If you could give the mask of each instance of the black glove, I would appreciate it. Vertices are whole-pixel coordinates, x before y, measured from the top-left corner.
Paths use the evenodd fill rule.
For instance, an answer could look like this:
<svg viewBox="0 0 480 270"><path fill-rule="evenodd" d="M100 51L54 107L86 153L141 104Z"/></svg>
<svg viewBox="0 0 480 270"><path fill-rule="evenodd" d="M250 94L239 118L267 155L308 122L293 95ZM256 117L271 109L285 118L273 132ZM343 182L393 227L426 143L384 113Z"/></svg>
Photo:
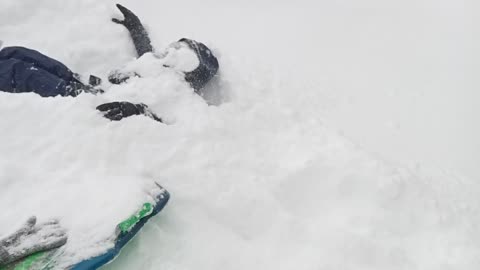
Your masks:
<svg viewBox="0 0 480 270"><path fill-rule="evenodd" d="M123 21L115 18L112 18L112 21L115 23L123 25L128 29L129 29L137 25L141 24L141 23L138 17L131 11L125 7L119 4L116 4L117 7L121 12L124 16L124 20Z"/></svg>
<svg viewBox="0 0 480 270"><path fill-rule="evenodd" d="M104 117L105 117L113 121L118 121L124 118L129 117L133 115L144 115L150 117L156 121L161 122L163 121L152 112L150 110L147 105L141 103L139 104L135 104L128 102L110 102L112 103L107 103L97 106L96 109L104 113Z"/></svg>
<svg viewBox="0 0 480 270"><path fill-rule="evenodd" d="M138 56L139 57L146 53L154 51L151 43L151 41L145 29L140 20L133 12L121 5L117 3L117 7L121 12L124 16L124 20L120 20L116 18L112 18L112 22L123 25L127 28L130 33L133 42Z"/></svg>

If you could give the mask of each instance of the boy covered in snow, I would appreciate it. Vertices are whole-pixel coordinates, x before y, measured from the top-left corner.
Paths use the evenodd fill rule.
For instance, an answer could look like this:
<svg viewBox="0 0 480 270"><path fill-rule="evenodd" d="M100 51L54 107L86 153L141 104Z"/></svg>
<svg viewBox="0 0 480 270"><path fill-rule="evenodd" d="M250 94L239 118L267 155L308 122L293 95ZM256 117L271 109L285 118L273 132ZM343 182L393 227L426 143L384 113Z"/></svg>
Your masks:
<svg viewBox="0 0 480 270"><path fill-rule="evenodd" d="M7 47L0 50L0 91L13 93L34 92L43 97L64 96L77 96L83 92L96 94L104 92L96 87L101 83L99 78L91 76L88 84L81 82L76 74L60 62L31 49L20 47ZM112 19L113 22L125 26L129 32L134 44L138 57L151 52L160 62L162 68L169 68L183 73L186 82L198 93L216 74L219 68L217 59L205 45L196 41L184 38L174 43L164 52L160 54L155 54L148 34L137 16L132 12L118 3L117 6L124 16L124 20ZM0 240L0 266L16 261L34 253L60 247L67 242L67 234L56 220L42 224L36 224L36 217L31 217L20 229ZM105 117L111 120L117 120L134 115L145 115L161 123L161 119L151 112L145 104L136 104L123 101L103 104L96 109L104 113ZM109 81L114 84L124 83L132 76L142 77L142 74L135 72L124 73L120 71L116 71L109 76ZM192 55L194 59L185 59L187 55ZM196 63L190 66L189 63Z"/></svg>
<svg viewBox="0 0 480 270"><path fill-rule="evenodd" d="M99 78L91 76L88 84L81 82L78 76L62 63L36 51L22 47L8 47L0 50L0 91L15 93L28 92L34 92L43 97L62 96L76 96L83 92L96 94L104 92L96 87L101 83ZM190 39L183 38L173 44L163 53L155 54L149 36L138 17L128 9L117 3L117 6L124 16L124 20L113 18L112 22L125 26L129 32L134 44L138 57L142 57L144 54L151 53L163 64L161 68L170 68L183 73L186 82L197 92L205 86L216 74L219 68L217 60L208 47L201 43ZM161 122L161 119L151 112L145 104L137 104L124 101L102 104L96 109L104 113L105 117L111 120L117 120L134 115L145 115ZM123 73L117 70L109 76L109 81L114 84L120 84L125 82L133 76L142 77L138 72ZM188 63L195 63L195 65L188 65Z"/></svg>

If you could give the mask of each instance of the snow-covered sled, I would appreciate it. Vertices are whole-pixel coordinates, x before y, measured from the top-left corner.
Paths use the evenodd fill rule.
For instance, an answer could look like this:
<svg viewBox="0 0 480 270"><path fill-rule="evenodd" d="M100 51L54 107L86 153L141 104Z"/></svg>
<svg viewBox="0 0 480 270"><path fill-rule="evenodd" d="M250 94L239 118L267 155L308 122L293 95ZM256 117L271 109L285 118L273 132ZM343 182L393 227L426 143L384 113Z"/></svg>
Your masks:
<svg viewBox="0 0 480 270"><path fill-rule="evenodd" d="M96 269L112 261L120 252L125 245L137 234L150 218L159 213L166 205L170 197L168 191L159 186L160 191L156 196L154 203L147 202L133 215L118 224L115 231L115 241L114 247L99 255L91 258L86 259L65 268L70 270L91 270ZM22 260L3 267L0 266L0 270L47 270L64 269L65 266L58 265L58 262L64 254L61 248L55 250L33 254L27 257Z"/></svg>

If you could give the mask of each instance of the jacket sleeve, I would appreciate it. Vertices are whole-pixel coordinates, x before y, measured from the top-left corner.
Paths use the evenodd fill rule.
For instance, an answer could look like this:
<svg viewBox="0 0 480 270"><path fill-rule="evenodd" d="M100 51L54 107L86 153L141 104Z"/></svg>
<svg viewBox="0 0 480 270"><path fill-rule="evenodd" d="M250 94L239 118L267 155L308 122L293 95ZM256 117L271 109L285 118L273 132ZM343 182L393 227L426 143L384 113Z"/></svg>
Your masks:
<svg viewBox="0 0 480 270"><path fill-rule="evenodd" d="M151 41L146 30L145 29L140 20L133 12L119 4L116 5L123 14L125 18L122 22L117 19L111 19L115 22L121 24L125 26L129 32L135 47L138 57L140 57L144 54L153 51L153 48L151 44Z"/></svg>

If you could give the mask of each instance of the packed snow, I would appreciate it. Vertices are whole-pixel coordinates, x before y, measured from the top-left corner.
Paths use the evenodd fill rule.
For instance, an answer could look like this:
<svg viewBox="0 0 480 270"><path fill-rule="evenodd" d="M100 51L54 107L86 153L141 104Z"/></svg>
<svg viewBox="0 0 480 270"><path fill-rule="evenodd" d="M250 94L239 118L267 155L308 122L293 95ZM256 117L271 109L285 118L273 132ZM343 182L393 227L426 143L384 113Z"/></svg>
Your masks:
<svg viewBox="0 0 480 270"><path fill-rule="evenodd" d="M478 269L480 265L480 184L475 161L480 159L478 108L478 80L473 76L480 62L475 52L474 1L432 0L410 1L297 1L293 3L265 0L249 3L214 0L200 1L122 1L144 21L157 52L168 49L169 44L183 37L199 40L213 49L220 62L220 74L199 97L183 80L178 71L161 68L155 58L147 55L137 61L127 31L109 19L120 16L112 1L2 0L0 15L0 38L5 46L19 45L33 48L60 60L84 77L93 74L105 78L113 69L142 69L149 76L131 79L128 84L116 86L105 85L105 95L81 95L75 98L42 98L34 94L0 93L0 205L0 235L9 232L33 214L41 221L57 217L69 233L66 264L100 253L113 244L109 239L116 224L154 196L154 180L167 189L173 197L165 209L146 226L107 269L430 269ZM94 109L98 104L120 100L145 103L167 123L162 125L142 115L111 123Z"/></svg>

